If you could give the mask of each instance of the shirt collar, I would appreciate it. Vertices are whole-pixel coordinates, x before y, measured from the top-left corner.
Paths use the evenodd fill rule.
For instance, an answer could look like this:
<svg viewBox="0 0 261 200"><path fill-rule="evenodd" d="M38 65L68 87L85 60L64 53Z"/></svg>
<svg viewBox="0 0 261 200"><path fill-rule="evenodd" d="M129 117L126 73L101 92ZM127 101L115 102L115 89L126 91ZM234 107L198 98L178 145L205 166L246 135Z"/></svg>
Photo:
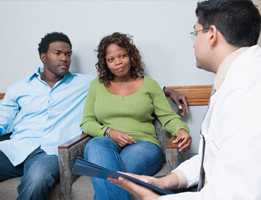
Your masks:
<svg viewBox="0 0 261 200"><path fill-rule="evenodd" d="M43 70L43 68L39 68L41 67L37 68L37 70L32 74L28 77L27 81L29 82L33 80L34 78L39 77Z"/></svg>
<svg viewBox="0 0 261 200"><path fill-rule="evenodd" d="M41 73L43 72L43 68L42 67L38 67L40 68L36 68L38 69L32 74L28 77L27 81L29 82L33 80L35 78L40 77ZM72 77L74 75L70 72L68 72L68 73L64 75L64 77L58 82L63 81L64 81Z"/></svg>
<svg viewBox="0 0 261 200"><path fill-rule="evenodd" d="M242 47L233 52L225 58L223 62L220 65L218 69L217 74L215 78L214 86L214 90L218 90L221 86L226 77L227 73L233 62L237 57L249 48L250 47Z"/></svg>

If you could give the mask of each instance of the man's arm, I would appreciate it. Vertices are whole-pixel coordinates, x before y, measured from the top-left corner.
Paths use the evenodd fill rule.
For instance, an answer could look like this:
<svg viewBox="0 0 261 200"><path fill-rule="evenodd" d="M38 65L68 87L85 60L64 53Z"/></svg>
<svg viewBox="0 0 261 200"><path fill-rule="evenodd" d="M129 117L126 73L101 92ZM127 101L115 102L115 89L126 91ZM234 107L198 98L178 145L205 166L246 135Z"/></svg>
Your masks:
<svg viewBox="0 0 261 200"><path fill-rule="evenodd" d="M0 101L0 135L3 135L8 133L10 125L11 125L15 117L19 110L19 107L14 94L11 89L8 89L3 100Z"/></svg>
<svg viewBox="0 0 261 200"><path fill-rule="evenodd" d="M188 104L185 96L173 90L168 87L163 87L163 90L166 96L170 98L177 106L178 110L178 114L179 114L183 117L187 116L188 112Z"/></svg>

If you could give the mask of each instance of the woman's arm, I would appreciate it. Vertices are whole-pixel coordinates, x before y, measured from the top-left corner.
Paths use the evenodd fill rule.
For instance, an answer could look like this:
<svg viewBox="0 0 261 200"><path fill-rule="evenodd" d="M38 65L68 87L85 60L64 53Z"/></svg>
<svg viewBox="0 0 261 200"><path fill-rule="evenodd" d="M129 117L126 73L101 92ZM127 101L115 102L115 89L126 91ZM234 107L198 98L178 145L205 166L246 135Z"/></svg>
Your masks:
<svg viewBox="0 0 261 200"><path fill-rule="evenodd" d="M83 132L89 135L94 136L103 136L107 127L100 123L99 122L97 119L94 111L96 95L97 84L97 80L94 80L90 85L87 97L86 98L84 109L83 116L80 126L82 128Z"/></svg>
<svg viewBox="0 0 261 200"><path fill-rule="evenodd" d="M181 120L180 116L175 113L172 109L168 101L157 82L153 80L151 80L148 85L148 87L150 87L152 102L153 100L154 111L162 126L170 133L174 136L174 137L170 143L170 147L174 148L178 148L178 150L183 151L190 147L192 141L190 136L188 132L189 132L188 126Z"/></svg>

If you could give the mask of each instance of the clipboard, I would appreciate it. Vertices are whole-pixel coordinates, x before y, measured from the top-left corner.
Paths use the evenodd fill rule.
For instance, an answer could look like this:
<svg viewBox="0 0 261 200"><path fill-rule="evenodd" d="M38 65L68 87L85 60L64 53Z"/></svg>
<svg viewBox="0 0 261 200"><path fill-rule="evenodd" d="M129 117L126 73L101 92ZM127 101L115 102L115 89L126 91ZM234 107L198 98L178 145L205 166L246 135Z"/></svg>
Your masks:
<svg viewBox="0 0 261 200"><path fill-rule="evenodd" d="M109 177L114 178L122 177L132 182L151 190L156 193L160 195L174 194L173 193L173 191L167 190L154 185L140 180L138 179L125 174L107 169L103 167L90 162L82 159L77 159L74 164L72 169L72 173L76 175L82 175L99 178L106 179Z"/></svg>

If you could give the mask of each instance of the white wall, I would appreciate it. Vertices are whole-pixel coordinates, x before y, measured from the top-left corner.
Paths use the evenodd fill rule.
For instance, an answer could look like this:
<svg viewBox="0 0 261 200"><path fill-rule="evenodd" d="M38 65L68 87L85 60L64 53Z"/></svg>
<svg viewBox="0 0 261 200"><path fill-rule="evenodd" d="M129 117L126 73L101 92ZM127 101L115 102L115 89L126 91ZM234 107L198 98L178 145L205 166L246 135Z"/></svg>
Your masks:
<svg viewBox="0 0 261 200"><path fill-rule="evenodd" d="M41 64L38 58L37 51L37 46L41 38L46 32L57 31L63 31L69 35L73 43L74 59L73 65L77 71L95 73L94 65L96 61L95 52L98 43L102 37L115 31L119 31L133 35L135 42L140 49L144 58L148 73L163 84L188 84L207 83L211 81L210 75L195 68L193 54L192 41L189 34L195 21L194 12L196 1L192 0L180 1L181 0L163 1L152 0L142 1L125 0L119 1L112 0L102 1L41 1L0 1L0 44L1 65L0 72L1 76L0 83L0 90L5 90L7 85L31 72L37 66Z"/></svg>
<svg viewBox="0 0 261 200"><path fill-rule="evenodd" d="M99 42L102 37L115 31L127 33L134 36L134 40L136 44L141 51L146 65L146 70L149 74L163 85L206 84L211 83L213 78L209 73L200 70L196 68L193 54L193 42L189 34L196 19L194 15L194 11L197 0L94 0L33 0L11 0L8 1L0 0L0 55L1 59L0 70L0 91L5 91L7 86L16 80L20 79L34 71L37 66L41 65L37 51L37 47L41 37L48 32L57 31L61 31L69 35L72 41L73 47L73 61L72 65L73 71L95 74L95 69L96 55L95 50ZM200 122L206 109L201 107L196 107L191 109L191 116L188 120L194 138L193 151L196 149L198 131Z"/></svg>

